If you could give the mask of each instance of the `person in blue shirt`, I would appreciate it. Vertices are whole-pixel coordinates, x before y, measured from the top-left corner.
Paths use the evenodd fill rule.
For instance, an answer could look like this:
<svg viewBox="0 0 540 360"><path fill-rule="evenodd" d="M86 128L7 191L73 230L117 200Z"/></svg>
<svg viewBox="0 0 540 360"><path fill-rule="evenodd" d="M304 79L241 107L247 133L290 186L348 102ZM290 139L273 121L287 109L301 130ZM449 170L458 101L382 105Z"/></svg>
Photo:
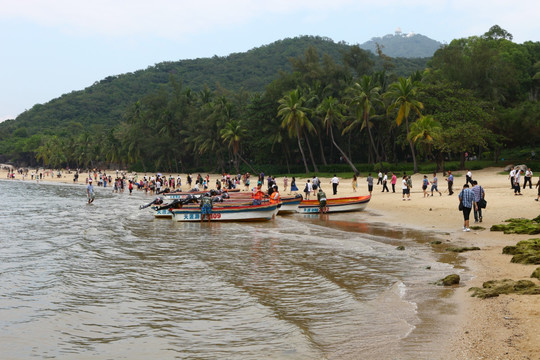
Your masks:
<svg viewBox="0 0 540 360"><path fill-rule="evenodd" d="M451 172L452 171L448 171L448 178L446 180L448 183L448 188L449 196L452 195L453 195L453 191L452 187L453 187L454 178Z"/></svg>
<svg viewBox="0 0 540 360"><path fill-rule="evenodd" d="M91 178L88 182L87 189L88 204L89 204L93 202L95 198L94 189L92 184L92 180Z"/></svg>
<svg viewBox="0 0 540 360"><path fill-rule="evenodd" d="M463 207L462 211L464 219L464 223L463 232L470 232L469 223L469 218L471 211L473 207L477 210L477 204L474 200L474 194L470 188L468 184L464 184L462 190L458 196L459 200Z"/></svg>

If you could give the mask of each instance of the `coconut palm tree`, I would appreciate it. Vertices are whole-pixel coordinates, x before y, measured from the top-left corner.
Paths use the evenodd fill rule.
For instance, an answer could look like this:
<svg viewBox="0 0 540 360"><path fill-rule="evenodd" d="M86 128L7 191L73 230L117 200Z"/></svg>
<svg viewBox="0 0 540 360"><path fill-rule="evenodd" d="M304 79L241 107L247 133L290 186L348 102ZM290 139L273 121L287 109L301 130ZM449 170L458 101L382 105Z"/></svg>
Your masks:
<svg viewBox="0 0 540 360"><path fill-rule="evenodd" d="M330 134L331 141L336 148L341 154L345 160L351 167L355 174L359 173L354 165L346 155L343 150L339 147L335 140L333 133L333 127L335 126L339 127L342 122L344 118L343 112L345 111L344 105L337 99L330 96L324 99L321 104L317 108L317 112L322 115L322 119L323 125L326 129L327 134Z"/></svg>
<svg viewBox="0 0 540 360"><path fill-rule="evenodd" d="M371 125L369 121L373 116L375 106L382 103L380 91L380 87L376 83L371 76L365 75L360 79L360 81L354 84L351 90L352 96L350 101L351 105L355 105L357 108L357 117L352 123L343 130L343 133L349 132L359 124L361 126L360 131L367 127L367 130L372 148L377 162L381 161L371 130Z"/></svg>
<svg viewBox="0 0 540 360"><path fill-rule="evenodd" d="M239 172L239 168L238 159L241 159L250 169L253 173L257 173L253 168L240 154L240 143L243 137L245 137L247 133L247 129L242 126L242 122L239 120L231 119L226 123L224 128L220 130L221 137L226 144L227 142L230 149L231 147L235 161L235 165L237 174Z"/></svg>
<svg viewBox="0 0 540 360"><path fill-rule="evenodd" d="M432 150L433 144L441 138L441 134L442 128L441 124L430 115L420 117L416 122L411 124L408 139L419 146L423 149L425 154L432 155Z"/></svg>
<svg viewBox="0 0 540 360"><path fill-rule="evenodd" d="M304 152L301 142L302 134L303 129L312 130L314 125L309 120L306 113L309 110L303 106L304 98L300 96L298 88L290 92L279 100L278 115L282 118L282 122L281 126L288 129L289 136L296 136L304 164L306 173L309 173L309 170Z"/></svg>
<svg viewBox="0 0 540 360"><path fill-rule="evenodd" d="M413 161L414 173L418 172L417 163L413 143L409 136L410 131L409 126L409 115L411 110L417 113L418 116L422 116L420 110L423 109L423 104L417 100L417 87L410 77L406 79L401 76L396 83L391 84L389 91L385 95L391 99L391 103L388 108L388 112L398 109L397 115L395 120L398 127L405 120L407 136Z"/></svg>

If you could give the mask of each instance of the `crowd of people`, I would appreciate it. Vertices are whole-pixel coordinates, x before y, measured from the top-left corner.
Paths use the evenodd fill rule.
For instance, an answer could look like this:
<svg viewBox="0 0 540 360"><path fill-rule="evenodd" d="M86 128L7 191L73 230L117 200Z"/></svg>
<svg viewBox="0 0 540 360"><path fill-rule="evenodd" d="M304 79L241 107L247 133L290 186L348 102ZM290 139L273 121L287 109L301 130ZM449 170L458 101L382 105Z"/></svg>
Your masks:
<svg viewBox="0 0 540 360"><path fill-rule="evenodd" d="M111 191L121 193L128 189L130 194L135 189L151 194L159 194L165 191L182 190L183 180L181 176L165 175L159 173L150 176L116 170L111 173L99 169L85 170L74 170L73 182L78 183L80 174L84 173L85 181L87 188L88 202L93 203L95 196L94 186L105 188L111 188ZM281 197L276 177L262 173L256 175L256 185L251 187L252 174L248 173L232 175L224 173L216 179L214 188L218 190L231 189L239 189L243 185L245 191L251 191L251 196L254 204L260 204L265 198L278 203ZM464 221L463 231L470 231L469 220L472 211L475 222L482 222L482 209L486 208L485 190L473 177L471 170L467 169L465 173L465 183L458 194L459 208L463 213ZM516 197L522 195L522 189L533 189L533 172L530 167L516 166L509 170L508 178L510 182L510 186ZM15 172L24 180L44 180L48 178L61 177L72 173L71 169L65 172L40 169L34 171L26 169L8 170L8 178L15 179ZM326 193L323 191L321 181L316 174L311 179L307 179L302 192L304 200L309 200L311 196L316 197L320 204L326 204ZM210 188L210 176L186 174L185 184L185 191L204 191ZM433 173L431 178L424 174L421 187L424 198L433 197L436 192L442 197L442 192L439 188L439 180L437 173ZM397 175L393 173L379 171L377 175L378 180L376 184L381 186L381 192L391 192L388 186L390 182L392 193L396 193ZM403 201L411 201L412 177L404 172L401 178L401 196ZM290 194L299 191L294 175L291 179L284 175L282 192ZM454 177L451 170L446 177L448 197L453 195ZM340 179L334 174L328 185L331 186L333 195L337 195ZM374 178L370 172L366 178L368 192L372 196L374 188ZM357 193L359 176L352 176L352 191ZM540 201L540 177L534 187L539 191L535 200ZM266 182L266 189L262 188Z"/></svg>

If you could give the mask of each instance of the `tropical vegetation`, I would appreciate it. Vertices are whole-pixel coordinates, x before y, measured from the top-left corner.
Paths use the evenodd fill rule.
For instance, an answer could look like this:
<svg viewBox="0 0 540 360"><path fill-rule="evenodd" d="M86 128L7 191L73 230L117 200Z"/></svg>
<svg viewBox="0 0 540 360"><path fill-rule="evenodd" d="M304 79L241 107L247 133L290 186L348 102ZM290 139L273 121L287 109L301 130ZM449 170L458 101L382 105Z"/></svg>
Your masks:
<svg viewBox="0 0 540 360"><path fill-rule="evenodd" d="M511 34L495 25L483 35L455 40L437 50L432 58L404 69L405 60L387 57L380 47L376 56L358 47L319 38L305 37L296 39L305 46L303 52L289 58L287 66L277 60L271 65L265 57L273 57L269 47L252 50L234 70L226 64L239 59L239 53L225 59L214 59L212 71L219 74L223 81L216 81L213 86L186 70L185 64L161 64L144 72L101 81L81 92L66 95L47 104L36 106L16 119L0 124L0 160L35 166L86 168L119 166L141 171L190 171L245 172L271 168L273 173L291 173L348 170L356 173L363 162L376 169L400 162L410 162L416 172L420 163L433 162L437 169L444 169L448 161L459 161L462 168L465 164L465 155L497 161L504 149L521 148L534 150L540 137L540 107L538 101L540 82L540 42L513 43ZM203 58L197 71L194 61L187 68L198 74L210 60ZM278 43L282 55L292 48L284 45ZM159 82L151 82L152 75L160 78ZM286 43L297 49L293 40ZM250 71L262 76L249 76Z"/></svg>

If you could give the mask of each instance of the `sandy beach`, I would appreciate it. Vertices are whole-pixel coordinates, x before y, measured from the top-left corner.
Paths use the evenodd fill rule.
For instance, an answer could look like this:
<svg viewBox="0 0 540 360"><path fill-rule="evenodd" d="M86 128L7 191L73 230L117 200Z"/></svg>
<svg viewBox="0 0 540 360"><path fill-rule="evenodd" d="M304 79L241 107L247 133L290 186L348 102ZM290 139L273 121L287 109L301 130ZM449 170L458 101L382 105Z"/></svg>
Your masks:
<svg viewBox="0 0 540 360"><path fill-rule="evenodd" d="M384 223L394 226L413 228L437 233L449 244L457 246L478 246L482 250L466 252L458 255L464 259L467 274L453 295L459 307L457 332L448 334L448 339L442 339L441 343L447 344L448 349L441 349L441 359L540 359L540 296L528 295L504 295L488 299L472 298L467 290L471 287L481 287L484 281L509 278L514 280L527 279L540 283L529 276L539 265L524 265L510 263L511 256L502 254L502 247L515 244L519 241L535 237L534 235L505 235L501 232L491 232L488 228L509 218L522 217L532 219L540 214L540 202L534 201L538 193L534 186L538 180L537 174L533 179L533 189L521 189L522 196L515 196L508 179L508 175L501 175L502 168L489 168L479 171L473 171L472 176L485 190L488 206L483 212L483 223L475 224L472 212L471 225L478 225L486 229L462 232L463 220L462 213L458 211L458 194L465 181L464 171L455 172L454 195L449 197L444 177L439 173L439 189L443 195L435 193L433 197L423 197L421 182L424 175L431 181L433 174L415 174L413 178L413 187L410 201L402 201L400 175L394 192L382 193L382 185L375 185L371 200L365 212L373 222ZM358 178L358 192L353 192L350 179L340 179L337 197L368 195L366 177ZM44 181L73 183L73 174L64 173L61 178L46 176ZM333 197L329 178L321 178L322 186L328 196ZM306 179L296 178L297 185L301 192ZM281 190L283 186L283 177L277 177L277 183ZM7 170L1 170L0 175L1 179L7 179ZM215 183L217 175L210 175L210 184ZM16 174L15 181L22 180L21 175ZM84 174L78 183L84 186ZM25 181L36 181L27 176ZM184 183L187 176L181 174Z"/></svg>

